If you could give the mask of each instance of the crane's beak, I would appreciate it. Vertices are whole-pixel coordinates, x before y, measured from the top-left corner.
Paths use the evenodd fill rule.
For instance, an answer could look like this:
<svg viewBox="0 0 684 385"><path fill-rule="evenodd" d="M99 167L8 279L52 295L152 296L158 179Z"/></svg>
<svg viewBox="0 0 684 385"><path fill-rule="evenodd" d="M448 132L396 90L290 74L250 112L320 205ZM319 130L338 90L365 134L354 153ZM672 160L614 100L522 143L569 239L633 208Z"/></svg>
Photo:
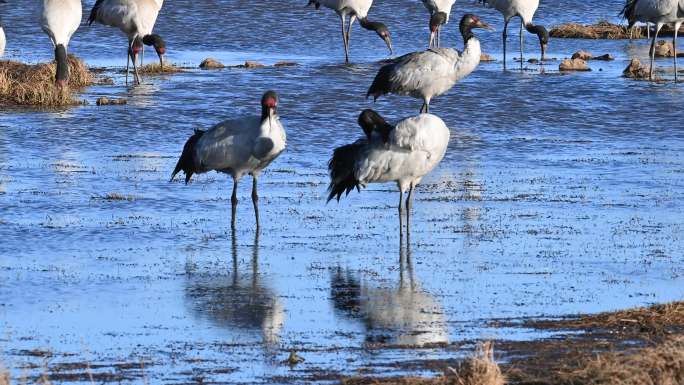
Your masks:
<svg viewBox="0 0 684 385"><path fill-rule="evenodd" d="M479 28L480 28L493 32L495 32L495 29L487 24L480 20L474 25L474 27Z"/></svg>
<svg viewBox="0 0 684 385"><path fill-rule="evenodd" d="M274 118L276 114L276 109L275 107L271 107L268 111L268 117L269 129L272 129L272 123Z"/></svg>
<svg viewBox="0 0 684 385"><path fill-rule="evenodd" d="M161 54L159 55L160 65L161 72L164 72L164 56L165 55Z"/></svg>
<svg viewBox="0 0 684 385"><path fill-rule="evenodd" d="M433 48L435 39L436 37L436 31L431 31L430 33L429 44L428 48Z"/></svg>
<svg viewBox="0 0 684 385"><path fill-rule="evenodd" d="M388 35L390 34L387 34L382 37L386 44L389 50L390 54L390 56L393 55L393 48L390 36Z"/></svg>
<svg viewBox="0 0 684 385"><path fill-rule="evenodd" d="M541 46L541 61L544 61L546 58L546 52L548 48L548 43L542 43Z"/></svg>

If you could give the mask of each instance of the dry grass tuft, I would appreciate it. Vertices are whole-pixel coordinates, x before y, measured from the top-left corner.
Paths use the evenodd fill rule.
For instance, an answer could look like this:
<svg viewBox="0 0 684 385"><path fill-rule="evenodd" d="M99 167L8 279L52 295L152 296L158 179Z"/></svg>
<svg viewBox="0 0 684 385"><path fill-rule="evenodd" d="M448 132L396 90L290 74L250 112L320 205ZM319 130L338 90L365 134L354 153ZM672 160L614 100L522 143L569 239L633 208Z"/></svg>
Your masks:
<svg viewBox="0 0 684 385"><path fill-rule="evenodd" d="M5 106L20 105L55 107L79 104L80 102L74 99L73 92L93 84L94 77L85 64L73 55L69 55L68 59L70 72L68 88L59 89L54 85L55 63L45 63L34 65L30 65L12 61L0 61L0 104Z"/></svg>
<svg viewBox="0 0 684 385"><path fill-rule="evenodd" d="M451 375L447 375L447 384L462 385L504 385L505 381L504 377L498 365L494 360L493 353L493 344L490 342L486 342L478 346L473 356L467 360L463 361L456 369L449 368Z"/></svg>
<svg viewBox="0 0 684 385"><path fill-rule="evenodd" d="M10 378L11 380L9 372L0 366L0 385L10 385L11 383Z"/></svg>
<svg viewBox="0 0 684 385"><path fill-rule="evenodd" d="M684 302L675 302L671 303L655 305L650 307L643 307L613 312L608 312L559 320L541 321L532 321L527 323L528 326L545 329L580 329L585 330L600 329L623 333L627 332L646 333L653 335L660 335L670 333L672 328L684 328Z"/></svg>
<svg viewBox="0 0 684 385"><path fill-rule="evenodd" d="M563 384L592 385L676 385L684 383L684 338L679 337L654 347L645 348L630 352L614 353L607 353L597 356L578 368L559 373L554 382Z"/></svg>
<svg viewBox="0 0 684 385"><path fill-rule="evenodd" d="M628 39L631 31L624 26L618 25L605 21L600 21L596 24L590 25L584 25L576 23L567 23L558 25L552 28L550 32L550 36L556 38L596 39ZM632 33L632 38L641 38L646 37L646 31L645 27L635 27Z"/></svg>
<svg viewBox="0 0 684 385"><path fill-rule="evenodd" d="M131 202L135 200L135 196L131 195L127 195L115 192L112 192L107 194L103 196L97 195L98 196L94 196L90 199L96 200L115 201L127 201Z"/></svg>
<svg viewBox="0 0 684 385"><path fill-rule="evenodd" d="M164 63L163 72L160 63L151 63L138 68L138 73L142 75L158 75L167 74L182 73L187 71L179 67L172 63Z"/></svg>

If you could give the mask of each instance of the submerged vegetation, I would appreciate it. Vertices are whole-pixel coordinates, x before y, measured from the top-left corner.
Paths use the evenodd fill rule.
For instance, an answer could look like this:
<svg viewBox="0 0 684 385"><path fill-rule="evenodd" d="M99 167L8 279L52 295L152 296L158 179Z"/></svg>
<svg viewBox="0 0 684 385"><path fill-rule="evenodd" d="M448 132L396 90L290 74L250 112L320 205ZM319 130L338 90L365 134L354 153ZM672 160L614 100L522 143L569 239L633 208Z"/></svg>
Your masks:
<svg viewBox="0 0 684 385"><path fill-rule="evenodd" d="M74 92L93 84L94 76L83 61L72 55L68 55L69 73L70 73L68 87L60 89L54 85L55 63L44 63L32 65L11 61L0 61L0 105L6 106L23 105L30 106L55 107L72 105L82 103L74 98Z"/></svg>

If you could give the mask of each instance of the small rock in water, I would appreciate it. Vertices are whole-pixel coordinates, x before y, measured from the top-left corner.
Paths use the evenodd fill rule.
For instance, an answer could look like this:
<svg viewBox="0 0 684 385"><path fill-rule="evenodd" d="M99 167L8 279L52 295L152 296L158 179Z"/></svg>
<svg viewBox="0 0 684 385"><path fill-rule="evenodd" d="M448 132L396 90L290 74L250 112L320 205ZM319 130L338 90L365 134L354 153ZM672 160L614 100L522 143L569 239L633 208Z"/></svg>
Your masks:
<svg viewBox="0 0 684 385"><path fill-rule="evenodd" d="M291 351L288 358L288 359L283 362L286 363L292 366L305 362L305 359L297 354L296 351L292 350Z"/></svg>
<svg viewBox="0 0 684 385"><path fill-rule="evenodd" d="M648 78L649 72L647 68L641 64L638 58L633 58L630 63L627 67L623 72L623 76L627 78L638 79L644 79Z"/></svg>
<svg viewBox="0 0 684 385"><path fill-rule="evenodd" d="M279 61L274 64L274 67L284 67L297 66L298 64L298 63L290 61Z"/></svg>
<svg viewBox="0 0 684 385"><path fill-rule="evenodd" d="M591 59L595 60L610 61L614 60L614 58L612 55L608 54L603 54L605 55L597 56L596 56Z"/></svg>
<svg viewBox="0 0 684 385"><path fill-rule="evenodd" d="M226 66L217 60L212 58L208 58L204 60L203 60L199 66L199 68L204 69L219 69L226 68L224 67Z"/></svg>
<svg viewBox="0 0 684 385"><path fill-rule="evenodd" d="M672 43L668 41L662 40L661 40L656 43L655 48L655 56L658 57L673 57L674 55L674 49Z"/></svg>
<svg viewBox="0 0 684 385"><path fill-rule="evenodd" d="M589 60L593 58L593 55L589 52L581 50L579 51L574 53L571 58L574 59Z"/></svg>
<svg viewBox="0 0 684 385"><path fill-rule="evenodd" d="M244 68L263 68L266 66L263 64L259 63L255 61L244 61L246 62L242 65L240 65L237 67Z"/></svg>
<svg viewBox="0 0 684 385"><path fill-rule="evenodd" d="M496 60L490 55L485 53L481 53L480 60L482 62L493 62Z"/></svg>
<svg viewBox="0 0 684 385"><path fill-rule="evenodd" d="M573 59L566 59L561 62L559 66L559 71L591 71L586 62L586 61L578 58Z"/></svg>
<svg viewBox="0 0 684 385"><path fill-rule="evenodd" d="M110 99L106 97L101 97L97 99L96 103L98 106L111 105L123 105L127 104L127 99Z"/></svg>
<svg viewBox="0 0 684 385"><path fill-rule="evenodd" d="M528 58L528 63L535 64L539 63L540 61L539 59L535 58L530 58L529 60Z"/></svg>

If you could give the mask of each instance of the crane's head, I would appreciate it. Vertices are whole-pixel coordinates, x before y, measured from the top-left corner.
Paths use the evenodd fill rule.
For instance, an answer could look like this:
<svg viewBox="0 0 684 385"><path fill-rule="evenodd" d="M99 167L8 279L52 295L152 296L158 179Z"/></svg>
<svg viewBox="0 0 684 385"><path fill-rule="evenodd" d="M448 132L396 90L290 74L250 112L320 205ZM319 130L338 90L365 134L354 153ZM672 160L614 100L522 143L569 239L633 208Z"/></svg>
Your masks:
<svg viewBox="0 0 684 385"><path fill-rule="evenodd" d="M386 44L389 50L391 56L393 53L393 48L389 30L383 23L379 22L373 22L377 24L377 28L375 30L379 37L381 37Z"/></svg>
<svg viewBox="0 0 684 385"><path fill-rule="evenodd" d="M430 36L429 47L432 47L437 33L441 26L446 23L447 19L447 14L444 12L436 12L431 17L429 26L430 28Z"/></svg>
<svg viewBox="0 0 684 385"><path fill-rule="evenodd" d="M131 44L129 51L130 58L132 59L135 64L138 57L138 56L142 50L143 46L143 42L141 38L140 37L136 37Z"/></svg>
<svg viewBox="0 0 684 385"><path fill-rule="evenodd" d="M358 123L366 135L368 140L370 141L374 132L377 132L381 136L384 143L388 143L390 131L394 128L379 114L371 109L364 109L358 117Z"/></svg>
<svg viewBox="0 0 684 385"><path fill-rule="evenodd" d="M277 111L277 106L279 101L279 97L275 91L270 90L265 92L261 100L262 113L261 116L262 122L268 118L270 124L272 118L276 115Z"/></svg>
<svg viewBox="0 0 684 385"><path fill-rule="evenodd" d="M160 35L156 34L151 34L145 36L142 40L144 44L149 46L153 46L159 58L160 62L161 71L163 72L164 64L164 59L166 52L166 44Z"/></svg>
<svg viewBox="0 0 684 385"><path fill-rule="evenodd" d="M479 17L473 14L465 14L462 18L460 24L460 29L462 33L469 31L475 28L480 28L485 29L491 31L495 30L487 24L481 21Z"/></svg>

